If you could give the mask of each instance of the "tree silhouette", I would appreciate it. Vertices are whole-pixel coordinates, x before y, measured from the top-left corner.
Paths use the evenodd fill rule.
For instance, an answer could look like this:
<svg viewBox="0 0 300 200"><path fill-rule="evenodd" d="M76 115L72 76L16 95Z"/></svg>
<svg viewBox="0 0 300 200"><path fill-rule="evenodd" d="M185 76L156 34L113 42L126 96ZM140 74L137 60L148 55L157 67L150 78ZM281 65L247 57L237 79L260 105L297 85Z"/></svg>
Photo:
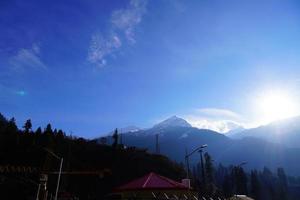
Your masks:
<svg viewBox="0 0 300 200"><path fill-rule="evenodd" d="M24 129L24 131L27 135L29 132L32 128L32 124L30 119L26 120L26 121L23 127Z"/></svg>
<svg viewBox="0 0 300 200"><path fill-rule="evenodd" d="M283 168L279 168L277 169L278 183L278 191L279 195L278 195L280 200L283 200L287 199L287 191L288 189L287 178Z"/></svg>
<svg viewBox="0 0 300 200"><path fill-rule="evenodd" d="M207 196L208 195L212 195L214 192L214 169L211 157L207 152L204 155L205 164L204 164L206 180L205 187Z"/></svg>
<svg viewBox="0 0 300 200"><path fill-rule="evenodd" d="M232 172L234 178L234 182L235 190L236 194L240 194L247 195L247 176L244 171L242 167L238 166L234 166Z"/></svg>
<svg viewBox="0 0 300 200"><path fill-rule="evenodd" d="M53 134L53 130L52 129L51 124L48 124L45 129L44 132L44 134L48 135L52 135Z"/></svg>
<svg viewBox="0 0 300 200"><path fill-rule="evenodd" d="M262 199L260 197L260 183L258 178L258 174L257 170L253 170L252 172L251 170L250 181L250 188L251 186L250 192L250 196L257 200L258 200Z"/></svg>

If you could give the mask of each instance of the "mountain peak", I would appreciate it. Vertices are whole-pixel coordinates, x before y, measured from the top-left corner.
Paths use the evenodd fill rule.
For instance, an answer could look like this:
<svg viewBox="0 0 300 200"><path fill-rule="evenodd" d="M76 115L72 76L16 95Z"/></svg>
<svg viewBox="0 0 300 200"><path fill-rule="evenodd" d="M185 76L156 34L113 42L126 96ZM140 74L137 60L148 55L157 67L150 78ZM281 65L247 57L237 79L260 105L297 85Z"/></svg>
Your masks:
<svg viewBox="0 0 300 200"><path fill-rule="evenodd" d="M174 115L174 116L171 117L155 125L154 124L154 128L158 128L175 127L192 127L187 121Z"/></svg>

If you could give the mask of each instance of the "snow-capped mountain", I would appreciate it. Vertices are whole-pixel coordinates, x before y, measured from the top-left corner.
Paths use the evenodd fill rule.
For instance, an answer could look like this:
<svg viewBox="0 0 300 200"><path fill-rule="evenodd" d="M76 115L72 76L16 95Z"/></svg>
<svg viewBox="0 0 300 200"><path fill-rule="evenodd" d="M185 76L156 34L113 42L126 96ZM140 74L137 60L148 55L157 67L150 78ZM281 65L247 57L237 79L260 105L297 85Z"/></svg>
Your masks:
<svg viewBox="0 0 300 200"><path fill-rule="evenodd" d="M183 119L176 116L173 116L153 126L153 128L159 128L161 129L169 127L192 127L187 121Z"/></svg>
<svg viewBox="0 0 300 200"><path fill-rule="evenodd" d="M172 159L180 162L184 162L185 150L189 152L203 144L209 145L205 150L211 154L215 161L215 164L219 162L228 165L239 163L247 159L249 169L260 169L266 166L273 169L280 167L284 167L289 174L300 175L300 164L299 160L300 146L294 146L290 147L288 142L294 141L296 144L299 140L299 134L300 127L298 118L278 123L256 129L242 130L237 135L241 134L240 139L232 139L226 135L210 130L192 127L186 120L174 116L157 124L151 128L132 132L122 133L120 139L125 146L133 146L146 149L150 152L156 152L156 143L158 138L160 153L166 155ZM280 144L274 135L280 131L282 137L285 145ZM194 155L191 159L191 163L197 163L199 156ZM113 141L110 134L108 137L108 145ZM267 141L262 135L268 138ZM252 137L253 135L262 137ZM296 134L290 134L291 132ZM270 126L273 128L268 128Z"/></svg>
<svg viewBox="0 0 300 200"><path fill-rule="evenodd" d="M118 132L121 133L126 133L130 132L131 133L136 132L142 130L142 129L136 126L129 126L122 128L118 129Z"/></svg>

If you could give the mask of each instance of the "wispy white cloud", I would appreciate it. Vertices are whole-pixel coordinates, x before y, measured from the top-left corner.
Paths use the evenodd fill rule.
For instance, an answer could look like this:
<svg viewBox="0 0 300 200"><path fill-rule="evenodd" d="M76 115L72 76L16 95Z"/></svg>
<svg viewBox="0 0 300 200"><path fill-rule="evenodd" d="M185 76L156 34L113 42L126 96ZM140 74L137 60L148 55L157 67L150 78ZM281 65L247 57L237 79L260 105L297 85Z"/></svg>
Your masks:
<svg viewBox="0 0 300 200"><path fill-rule="evenodd" d="M46 69L47 67L43 62L40 57L40 49L39 45L35 44L33 44L31 48L20 48L16 54L10 58L10 63L14 70L25 70L29 68L36 69Z"/></svg>
<svg viewBox="0 0 300 200"><path fill-rule="evenodd" d="M128 6L123 9L114 10L111 15L110 22L109 30L106 32L109 34L96 33L91 36L90 44L88 52L88 56L87 58L89 62L99 67L105 66L107 62L107 57L115 52L121 48L124 42L121 38L125 38L130 44L134 44L136 42L135 37L135 29L138 24L142 21L142 17L146 11L146 7L147 1L145 0L130 0Z"/></svg>
<svg viewBox="0 0 300 200"><path fill-rule="evenodd" d="M241 117L240 115L232 111L227 109L211 108L200 108L202 109L197 109L196 112L202 115L208 116L208 117L213 118L217 118L234 119L240 119Z"/></svg>
<svg viewBox="0 0 300 200"><path fill-rule="evenodd" d="M186 3L186 1L182 0L168 0L168 4L169 2L171 6L173 6L174 9L180 13L181 13L185 12L187 8Z"/></svg>
<svg viewBox="0 0 300 200"><path fill-rule="evenodd" d="M188 117L187 120L192 126L202 129L207 129L216 131L220 133L226 133L230 131L238 128L243 127L243 124L239 124L238 122L227 120L216 120L208 119L193 117Z"/></svg>
<svg viewBox="0 0 300 200"><path fill-rule="evenodd" d="M237 113L227 109L211 108L202 108L200 109L195 109L194 111L184 115L184 117L192 126L203 129L208 129L216 131L221 133L225 133L229 131L237 128L244 127L244 120L242 116Z"/></svg>
<svg viewBox="0 0 300 200"><path fill-rule="evenodd" d="M88 54L88 61L98 66L99 67L105 66L107 61L106 61L105 57L120 48L122 45L120 38L116 35L112 35L108 38L104 38L101 34L94 34L91 39L90 46Z"/></svg>
<svg viewBox="0 0 300 200"><path fill-rule="evenodd" d="M144 0L131 0L128 7L124 9L117 10L112 13L111 20L112 23L114 28L118 29L125 34L126 39L132 43L135 43L134 32L135 27L142 21L142 17L146 11L146 3L148 3Z"/></svg>

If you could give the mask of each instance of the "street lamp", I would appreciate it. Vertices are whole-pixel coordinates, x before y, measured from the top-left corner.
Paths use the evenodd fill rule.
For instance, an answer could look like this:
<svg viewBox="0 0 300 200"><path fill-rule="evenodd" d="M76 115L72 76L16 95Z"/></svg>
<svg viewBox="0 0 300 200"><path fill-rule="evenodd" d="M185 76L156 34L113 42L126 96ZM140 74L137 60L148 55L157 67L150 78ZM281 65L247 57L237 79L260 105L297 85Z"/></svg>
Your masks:
<svg viewBox="0 0 300 200"><path fill-rule="evenodd" d="M61 157L57 156L57 155L48 149L46 148L43 149L45 150L49 153L54 157L59 160L60 160L60 167L58 177L57 183L55 196L55 200L57 200L58 193L60 181L61 174L63 163L63 157Z"/></svg>
<svg viewBox="0 0 300 200"><path fill-rule="evenodd" d="M239 167L240 167L247 164L247 162L242 162L238 165L236 166Z"/></svg>
<svg viewBox="0 0 300 200"><path fill-rule="evenodd" d="M196 152L203 149L209 145L205 144L203 145L199 147L198 147L190 153L189 154L186 149L186 153L185 158L187 170L187 179L189 179L189 157Z"/></svg>

